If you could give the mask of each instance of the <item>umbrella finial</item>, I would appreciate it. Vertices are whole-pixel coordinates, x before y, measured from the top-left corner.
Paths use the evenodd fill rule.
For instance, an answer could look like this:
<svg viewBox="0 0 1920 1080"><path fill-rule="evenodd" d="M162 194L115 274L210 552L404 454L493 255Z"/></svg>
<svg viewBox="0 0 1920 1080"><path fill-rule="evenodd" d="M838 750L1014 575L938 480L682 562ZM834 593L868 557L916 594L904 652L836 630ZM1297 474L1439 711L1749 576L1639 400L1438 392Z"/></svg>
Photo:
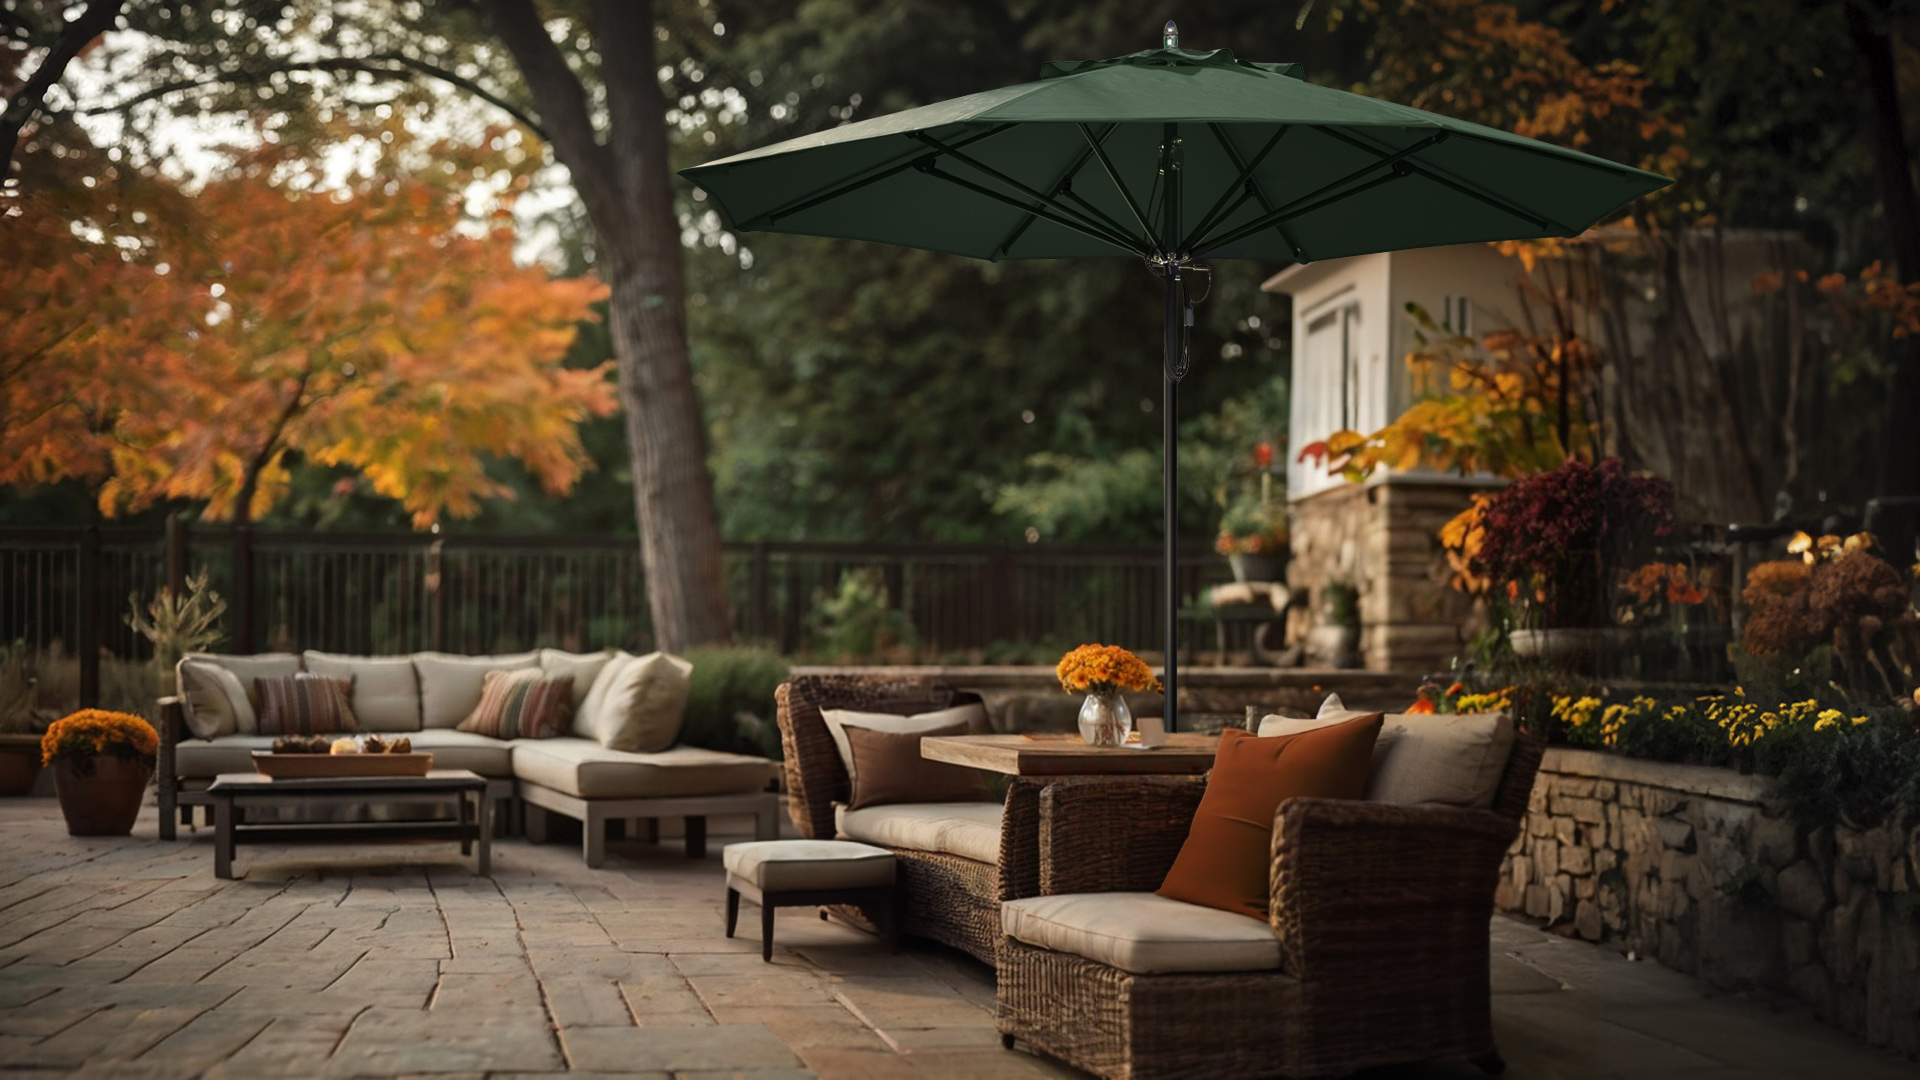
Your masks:
<svg viewBox="0 0 1920 1080"><path fill-rule="evenodd" d="M1179 46L1179 35L1176 23L1171 19L1166 22L1163 32L1163 48L1176 50Z"/></svg>

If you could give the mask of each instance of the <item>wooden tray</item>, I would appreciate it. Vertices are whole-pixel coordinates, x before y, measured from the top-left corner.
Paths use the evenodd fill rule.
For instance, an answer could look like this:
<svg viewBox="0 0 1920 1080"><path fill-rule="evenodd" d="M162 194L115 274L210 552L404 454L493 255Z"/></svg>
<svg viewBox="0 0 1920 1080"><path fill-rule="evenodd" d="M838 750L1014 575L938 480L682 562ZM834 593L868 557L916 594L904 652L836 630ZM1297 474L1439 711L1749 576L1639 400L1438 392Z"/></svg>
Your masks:
<svg viewBox="0 0 1920 1080"><path fill-rule="evenodd" d="M359 753L349 754L275 753L268 751L253 751L252 757L258 772L275 779L321 778L356 776L425 776L432 767L433 757L432 753Z"/></svg>

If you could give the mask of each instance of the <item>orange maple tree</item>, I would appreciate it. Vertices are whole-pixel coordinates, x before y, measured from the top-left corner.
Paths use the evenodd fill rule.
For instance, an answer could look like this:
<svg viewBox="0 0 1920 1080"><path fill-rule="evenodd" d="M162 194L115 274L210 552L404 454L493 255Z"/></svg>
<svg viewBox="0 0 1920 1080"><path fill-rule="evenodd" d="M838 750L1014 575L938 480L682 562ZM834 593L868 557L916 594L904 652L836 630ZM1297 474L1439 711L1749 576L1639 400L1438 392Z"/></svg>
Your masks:
<svg viewBox="0 0 1920 1080"><path fill-rule="evenodd" d="M286 493L295 459L357 470L377 493L402 502L419 528L445 514L470 517L485 498L512 495L487 469L488 458L518 458L551 492L565 492L589 464L576 425L617 408L608 363L584 371L561 364L579 324L607 291L593 278L560 279L513 261L510 198L525 183L497 152L498 131L477 147L417 145L392 127L342 137L374 160L344 186L321 190L314 164L272 145L243 158L189 199L164 181L98 160L94 184L41 195L30 186L6 208L9 246L26 254L0 270L8 312L0 356L0 483L75 477L97 483L100 507L109 515L173 498L204 502L204 516L249 521L265 513ZM478 223L466 210L481 183L491 183L492 206Z"/></svg>

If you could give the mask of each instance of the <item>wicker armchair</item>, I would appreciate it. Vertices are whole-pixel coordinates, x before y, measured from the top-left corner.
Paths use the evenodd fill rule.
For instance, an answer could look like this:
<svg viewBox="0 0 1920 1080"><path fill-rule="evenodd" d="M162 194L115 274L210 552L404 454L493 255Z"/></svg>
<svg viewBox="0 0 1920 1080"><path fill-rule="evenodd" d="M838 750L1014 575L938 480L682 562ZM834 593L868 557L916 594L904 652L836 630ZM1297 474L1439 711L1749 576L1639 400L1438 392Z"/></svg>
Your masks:
<svg viewBox="0 0 1920 1080"><path fill-rule="evenodd" d="M1277 811L1273 843L1271 924L1281 944L1279 970L1141 976L1074 955L1003 938L998 958L997 1026L1007 1047L1016 1041L1112 1080L1340 1075L1371 1066L1449 1057L1467 1057L1491 1073L1505 1068L1495 1047L1490 1014L1489 929L1499 865L1521 823L1544 745L1537 736L1519 737L1491 811L1316 799L1289 799ZM1040 894L1152 891L1158 887L1179 851L1205 788L1205 781L1145 780L1122 783L1055 782L1039 797Z"/></svg>
<svg viewBox="0 0 1920 1080"><path fill-rule="evenodd" d="M1004 797L999 865L941 852L895 848L899 894L895 907L901 933L931 939L963 950L990 964L1000 937L999 904L1006 899L1035 895L1038 887L1037 819L1041 783L1015 778ZM932 680L875 676L798 676L777 688L776 699L790 815L802 837L832 839L836 834L834 804L850 799L849 779L820 711L827 708L903 714L931 711L980 700L977 696Z"/></svg>

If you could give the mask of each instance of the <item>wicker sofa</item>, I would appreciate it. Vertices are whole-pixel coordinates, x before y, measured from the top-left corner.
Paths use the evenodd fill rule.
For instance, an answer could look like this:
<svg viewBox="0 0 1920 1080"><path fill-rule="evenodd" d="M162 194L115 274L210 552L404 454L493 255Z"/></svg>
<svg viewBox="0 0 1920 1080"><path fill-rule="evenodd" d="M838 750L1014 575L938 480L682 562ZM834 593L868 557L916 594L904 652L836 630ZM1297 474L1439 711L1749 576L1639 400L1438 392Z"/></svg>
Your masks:
<svg viewBox="0 0 1920 1080"><path fill-rule="evenodd" d="M1111 1080L1339 1075L1367 1067L1449 1057L1469 1058L1491 1073L1503 1068L1494 1043L1490 1014L1489 926L1499 865L1525 813L1544 742L1524 734L1516 740L1490 810L1319 799L1289 799L1277 811L1272 846L1270 940L1257 940L1255 920L1147 895L1160 885L1186 838L1206 780L1056 781L1041 791L1038 808L1039 898L1008 907L1008 923L1017 923L1029 905L1113 904L1164 905L1188 909L1166 921L1236 922L1211 948L1214 971L1168 962L1147 975L1007 935L998 948L997 1025L1008 1048L1018 1042Z"/></svg>
<svg viewBox="0 0 1920 1080"><path fill-rule="evenodd" d="M768 790L777 776L777 764L764 758L678 745L656 753L628 753L573 734L539 739L504 740L453 729L478 696L478 678L484 671L539 666L558 673L599 658L541 650L500 657L458 657L427 653L396 657L357 657L315 652L230 656L199 654L182 662L181 695L162 700L157 775L161 839L174 839L178 823L190 824L193 805L211 804L204 789L220 773L253 771L251 752L269 747L273 738L242 729L204 737L194 735L185 668L188 661L214 664L234 673L242 686L256 676L308 671L354 678L350 699L358 731L407 736L416 751L432 752L436 767L468 769L488 779L488 798L508 804L494 819L504 826L525 808L530 839L544 840L546 814L557 813L581 821L583 860L593 868L603 864L608 827L615 822L683 818L688 857L703 858L706 817L721 814L754 814L758 839L772 839L777 828L778 797Z"/></svg>
<svg viewBox="0 0 1920 1080"><path fill-rule="evenodd" d="M777 718L783 745L789 813L801 836L812 839L848 838L886 847L896 855L898 893L895 904L900 933L939 941L992 964L1000 937L1000 905L1007 899L1035 895L1039 885L1037 837L1039 782L1014 778L1002 804L910 804L874 807L836 816L836 802L844 805L850 796L848 776L821 712L830 708L906 715L980 701L978 696L932 680L857 675L795 676L776 692Z"/></svg>

